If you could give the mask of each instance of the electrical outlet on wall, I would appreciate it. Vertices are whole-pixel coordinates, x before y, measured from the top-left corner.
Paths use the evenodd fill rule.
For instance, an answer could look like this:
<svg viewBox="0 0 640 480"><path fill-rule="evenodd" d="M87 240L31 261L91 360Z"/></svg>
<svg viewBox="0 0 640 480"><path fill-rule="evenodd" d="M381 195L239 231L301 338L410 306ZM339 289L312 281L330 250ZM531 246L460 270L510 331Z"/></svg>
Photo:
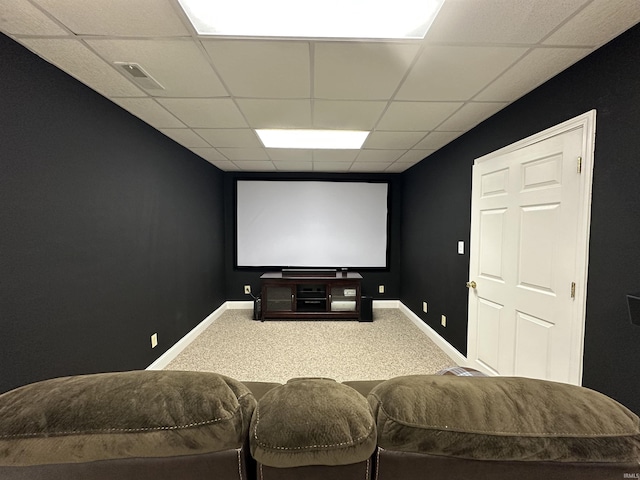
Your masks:
<svg viewBox="0 0 640 480"><path fill-rule="evenodd" d="M423 312L426 313L428 312L428 306L426 301L424 301L423 304Z"/></svg>
<svg viewBox="0 0 640 480"><path fill-rule="evenodd" d="M447 325L447 320L445 315L441 315L441 325L444 327L448 326Z"/></svg>
<svg viewBox="0 0 640 480"><path fill-rule="evenodd" d="M244 294L251 294L251 286L249 285L244 285Z"/></svg>
<svg viewBox="0 0 640 480"><path fill-rule="evenodd" d="M158 344L158 335L159 334L155 333L151 335L151 348L155 348Z"/></svg>
<svg viewBox="0 0 640 480"><path fill-rule="evenodd" d="M384 294L385 289L384 285L379 285L379 292L380 294Z"/></svg>

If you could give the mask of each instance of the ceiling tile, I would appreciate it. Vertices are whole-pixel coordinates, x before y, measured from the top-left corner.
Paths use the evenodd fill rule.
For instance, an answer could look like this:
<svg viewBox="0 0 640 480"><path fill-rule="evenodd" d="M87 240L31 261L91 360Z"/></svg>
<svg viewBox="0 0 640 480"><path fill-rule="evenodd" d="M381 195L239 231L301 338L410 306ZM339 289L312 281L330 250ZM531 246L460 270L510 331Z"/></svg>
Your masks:
<svg viewBox="0 0 640 480"><path fill-rule="evenodd" d="M228 161L208 160L209 162L218 168L224 171L240 171L241 169L236 165L232 162Z"/></svg>
<svg viewBox="0 0 640 480"><path fill-rule="evenodd" d="M204 147L202 148L210 147L210 145L193 131L193 130L185 128L179 129L160 129L161 132L175 141L188 148L195 147Z"/></svg>
<svg viewBox="0 0 640 480"><path fill-rule="evenodd" d="M216 165L219 163L224 163L228 162L227 158L222 155L214 148L209 147L207 148L190 148L191 151L196 154L203 158L212 163L216 161Z"/></svg>
<svg viewBox="0 0 640 480"><path fill-rule="evenodd" d="M387 104L385 101L343 101L315 100L313 103L313 127L323 128L365 130L369 130L373 129Z"/></svg>
<svg viewBox="0 0 640 480"><path fill-rule="evenodd" d="M408 151L398 159L396 163L405 163L414 164L419 162L428 156L436 150L420 150L414 149Z"/></svg>
<svg viewBox="0 0 640 480"><path fill-rule="evenodd" d="M362 149L359 153L356 159L356 163L367 162L365 163L374 162L386 162L390 164L396 160L406 152L406 150L370 150Z"/></svg>
<svg viewBox="0 0 640 480"><path fill-rule="evenodd" d="M292 172L301 171L313 171L313 162L309 161L300 162L290 161L274 161L273 163L278 171L288 171Z"/></svg>
<svg viewBox="0 0 640 480"><path fill-rule="evenodd" d="M415 164L411 163L404 163L396 162L391 165L385 170L385 173L401 173L408 169L409 168Z"/></svg>
<svg viewBox="0 0 640 480"><path fill-rule="evenodd" d="M406 149L410 148L422 139L427 132L398 132L376 131L370 133L365 142L363 147L367 149Z"/></svg>
<svg viewBox="0 0 640 480"><path fill-rule="evenodd" d="M519 98L562 71L590 53L592 49L576 48L538 48L533 50L493 82L484 90L477 95L473 100L484 101L513 101Z"/></svg>
<svg viewBox="0 0 640 480"><path fill-rule="evenodd" d="M146 93L159 97L219 97L228 96L228 93L201 51L193 41L180 39L166 40L161 39L153 40L143 39L127 40L117 39L113 40L97 39L86 42L109 62L131 62L139 64L148 74L161 84L164 89L149 89Z"/></svg>
<svg viewBox="0 0 640 480"><path fill-rule="evenodd" d="M427 100L438 101L467 100L471 98L481 90L491 81L526 53L527 48L503 47L476 47L441 46L437 47L426 47L415 65L399 90L395 98L399 100Z"/></svg>
<svg viewBox="0 0 640 480"><path fill-rule="evenodd" d="M173 9L170 2L155 0L63 0L32 0L50 12L73 32L78 35L109 35L132 36L171 36L190 35L188 31Z"/></svg>
<svg viewBox="0 0 640 480"><path fill-rule="evenodd" d="M387 110L378 124L377 128L381 130L396 131L427 131L433 129L452 114L456 110L464 104L457 102L392 102Z"/></svg>
<svg viewBox="0 0 640 480"><path fill-rule="evenodd" d="M414 146L414 149L436 150L444 146L449 143L463 134L463 131L455 132L447 132L443 131L441 132L433 132L429 133L426 138Z"/></svg>
<svg viewBox="0 0 640 480"><path fill-rule="evenodd" d="M276 171L275 165L270 161L235 161L234 163L243 171Z"/></svg>
<svg viewBox="0 0 640 480"><path fill-rule="evenodd" d="M354 162L351 166L349 171L354 172L360 172L377 173L384 172L388 167L392 165L392 162Z"/></svg>
<svg viewBox="0 0 640 480"><path fill-rule="evenodd" d="M314 160L313 165L313 170L317 172L345 172L349 171L352 162L344 162L336 161L338 162L330 161L320 161Z"/></svg>
<svg viewBox="0 0 640 480"><path fill-rule="evenodd" d="M144 96L144 92L122 76L112 67L106 63L79 41L72 39L41 39L32 38L20 40L23 44L53 64L105 96L135 96L140 97Z"/></svg>
<svg viewBox="0 0 640 480"><path fill-rule="evenodd" d="M269 157L266 152L264 148L228 148L218 148L217 150L230 160L237 161L269 160Z"/></svg>
<svg viewBox="0 0 640 480"><path fill-rule="evenodd" d="M246 123L239 110L231 99L206 98L202 99L163 98L156 100L188 126L194 128L247 128Z"/></svg>
<svg viewBox="0 0 640 480"><path fill-rule="evenodd" d="M311 162L313 158L313 151L305 149L279 149L269 148L265 150L271 159L275 162L296 162L298 161Z"/></svg>
<svg viewBox="0 0 640 480"><path fill-rule="evenodd" d="M468 0L446 0L425 38L429 42L535 44L542 39L589 0Z"/></svg>
<svg viewBox="0 0 640 480"><path fill-rule="evenodd" d="M418 50L418 45L413 45L390 43L360 43L322 42L315 45L314 81L314 97L322 99L385 100L391 98L412 62Z"/></svg>
<svg viewBox="0 0 640 480"><path fill-rule="evenodd" d="M155 128L185 128L185 125L160 105L153 98L112 98L111 100L123 108Z"/></svg>
<svg viewBox="0 0 640 480"><path fill-rule="evenodd" d="M312 126L311 119L311 104L310 100L298 100L284 99L280 100L268 99L238 99L237 103L244 114L250 126L257 128L309 128Z"/></svg>
<svg viewBox="0 0 640 480"><path fill-rule="evenodd" d="M313 151L313 158L314 162L353 162L356 158L360 150L342 150L322 149L318 149Z"/></svg>
<svg viewBox="0 0 640 480"><path fill-rule="evenodd" d="M310 71L309 46L308 42L289 41L205 40L201 41L214 63L215 67L234 96L245 97L290 98L310 98Z"/></svg>
<svg viewBox="0 0 640 480"><path fill-rule="evenodd" d="M481 122L499 111L507 105L507 103L478 103L472 102L465 105L437 128L446 131L465 131L469 130L477 125Z"/></svg>
<svg viewBox="0 0 640 480"><path fill-rule="evenodd" d="M14 0L0 0L0 31L10 35L43 35L68 36L70 33L31 4L27 2L21 2Z"/></svg>
<svg viewBox="0 0 640 480"><path fill-rule="evenodd" d="M262 145L255 133L253 129L195 129L195 132L203 138L210 144L215 147L229 147L240 148L242 147L261 148Z"/></svg>
<svg viewBox="0 0 640 480"><path fill-rule="evenodd" d="M640 21L640 3L636 0L595 0L554 33L544 40L544 44L587 46L599 46L607 42Z"/></svg>

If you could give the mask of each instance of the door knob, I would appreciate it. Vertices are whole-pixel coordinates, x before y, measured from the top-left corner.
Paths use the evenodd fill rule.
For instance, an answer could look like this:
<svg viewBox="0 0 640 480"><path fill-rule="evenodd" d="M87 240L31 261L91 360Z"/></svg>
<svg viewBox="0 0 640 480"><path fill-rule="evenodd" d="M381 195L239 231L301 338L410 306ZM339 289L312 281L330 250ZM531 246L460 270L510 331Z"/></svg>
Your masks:
<svg viewBox="0 0 640 480"><path fill-rule="evenodd" d="M469 281L471 282L467 282L466 285L467 288L471 288L475 289L477 285L475 281Z"/></svg>

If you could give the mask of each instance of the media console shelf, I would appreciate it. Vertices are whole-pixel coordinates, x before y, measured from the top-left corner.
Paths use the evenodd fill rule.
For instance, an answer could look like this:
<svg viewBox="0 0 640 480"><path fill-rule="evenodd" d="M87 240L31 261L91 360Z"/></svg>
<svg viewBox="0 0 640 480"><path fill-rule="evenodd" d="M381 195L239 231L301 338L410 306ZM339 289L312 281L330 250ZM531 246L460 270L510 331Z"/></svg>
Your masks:
<svg viewBox="0 0 640 480"><path fill-rule="evenodd" d="M362 276L355 272L299 272L284 272L266 273L261 276L262 286L262 319L351 319L360 320L361 302L361 284Z"/></svg>

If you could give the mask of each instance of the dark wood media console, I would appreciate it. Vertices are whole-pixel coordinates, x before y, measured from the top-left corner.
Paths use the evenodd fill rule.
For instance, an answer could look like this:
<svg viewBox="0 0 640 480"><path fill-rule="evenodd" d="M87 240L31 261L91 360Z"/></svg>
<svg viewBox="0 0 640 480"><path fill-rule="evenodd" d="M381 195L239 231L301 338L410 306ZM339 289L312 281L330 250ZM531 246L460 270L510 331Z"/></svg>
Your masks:
<svg viewBox="0 0 640 480"><path fill-rule="evenodd" d="M266 273L261 276L262 286L261 298L262 310L262 319L349 319L360 320L361 304L361 284L362 276L355 272L310 272L278 272Z"/></svg>

